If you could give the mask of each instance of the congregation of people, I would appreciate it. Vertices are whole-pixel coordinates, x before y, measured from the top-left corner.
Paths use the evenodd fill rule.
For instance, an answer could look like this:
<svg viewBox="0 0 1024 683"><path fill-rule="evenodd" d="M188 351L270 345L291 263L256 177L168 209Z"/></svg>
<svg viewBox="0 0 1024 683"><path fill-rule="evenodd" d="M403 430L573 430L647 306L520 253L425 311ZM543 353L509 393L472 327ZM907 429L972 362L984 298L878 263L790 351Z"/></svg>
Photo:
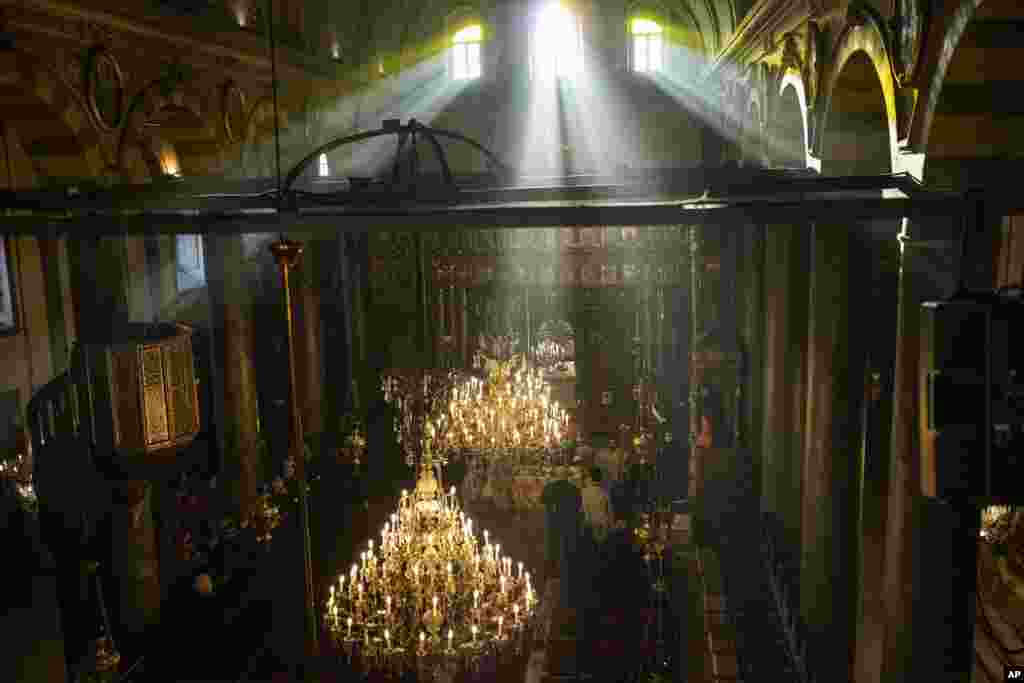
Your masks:
<svg viewBox="0 0 1024 683"><path fill-rule="evenodd" d="M579 466L558 468L553 479L544 487L541 501L545 509L545 576L559 578L559 606L580 610L637 605L644 601L644 585L638 578L643 575L642 561L633 543L633 530L649 499L649 468L639 464L629 466L618 480L610 481L603 468L596 464L587 467Z"/></svg>

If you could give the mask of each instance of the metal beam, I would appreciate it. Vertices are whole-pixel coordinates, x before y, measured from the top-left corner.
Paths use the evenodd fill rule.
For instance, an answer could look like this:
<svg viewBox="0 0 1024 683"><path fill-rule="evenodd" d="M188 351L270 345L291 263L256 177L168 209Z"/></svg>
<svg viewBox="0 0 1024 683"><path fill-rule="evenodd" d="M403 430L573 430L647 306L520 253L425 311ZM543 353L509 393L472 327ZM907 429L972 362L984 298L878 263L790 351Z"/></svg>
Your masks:
<svg viewBox="0 0 1024 683"><path fill-rule="evenodd" d="M514 186L501 185L491 176L457 177L459 190L444 184L439 177L422 176L414 193L412 186L377 183L361 189L340 183L315 183L313 187L334 189L326 192L299 192L288 197L295 205L372 206L376 207L435 203L462 204L564 200L603 200L630 199L656 201L685 200L707 194L720 197L757 196L898 189L911 196L925 191L908 175L825 177L806 171L701 167L682 169L637 170L615 176L526 177ZM146 185L131 185L102 189L79 186L45 191L0 191L0 208L63 212L70 210L100 211L189 210L212 212L257 208L275 209L275 181L270 178L236 181L219 178L193 178Z"/></svg>
<svg viewBox="0 0 1024 683"><path fill-rule="evenodd" d="M322 233L386 230L445 232L459 230L559 227L689 225L721 222L764 223L805 223L841 219L846 222L865 219L948 217L961 214L967 206L961 194L938 193L914 198L890 199L863 197L776 201L722 202L558 202L440 207L381 208L328 207L279 213L265 209L202 213L197 211L127 212L106 211L60 217L9 214L3 219L4 233L43 236L66 235L74 239L102 235L150 234L248 234L299 231ZM1024 212L1024 197L1004 195L988 198L987 206L993 213L1004 215Z"/></svg>

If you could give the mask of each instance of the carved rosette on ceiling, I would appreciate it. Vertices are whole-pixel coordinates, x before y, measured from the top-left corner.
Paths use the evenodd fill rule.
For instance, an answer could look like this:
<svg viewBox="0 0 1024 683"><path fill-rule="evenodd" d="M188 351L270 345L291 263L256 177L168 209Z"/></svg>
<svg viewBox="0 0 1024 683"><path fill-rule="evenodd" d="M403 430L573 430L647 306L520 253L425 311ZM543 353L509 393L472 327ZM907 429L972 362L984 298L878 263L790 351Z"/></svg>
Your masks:
<svg viewBox="0 0 1024 683"><path fill-rule="evenodd" d="M86 82L88 109L100 128L107 131L117 129L121 124L124 114L124 77L114 57L103 48L95 48L88 54L86 65Z"/></svg>
<svg viewBox="0 0 1024 683"><path fill-rule="evenodd" d="M244 94L236 83L230 81L223 87L221 105L223 126L228 140L235 143L243 141L246 137L246 125L247 113Z"/></svg>
<svg viewBox="0 0 1024 683"><path fill-rule="evenodd" d="M925 20L925 4L919 0L898 0L897 5L897 12L893 19L894 57L897 78L901 85L907 85L912 80L918 64L921 51Z"/></svg>

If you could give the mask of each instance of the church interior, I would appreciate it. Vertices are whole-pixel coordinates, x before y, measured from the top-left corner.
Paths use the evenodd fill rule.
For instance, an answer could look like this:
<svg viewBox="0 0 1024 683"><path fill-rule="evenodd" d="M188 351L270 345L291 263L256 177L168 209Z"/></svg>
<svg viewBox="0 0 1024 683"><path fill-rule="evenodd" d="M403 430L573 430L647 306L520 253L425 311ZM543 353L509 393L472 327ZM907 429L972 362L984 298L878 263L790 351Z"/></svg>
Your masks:
<svg viewBox="0 0 1024 683"><path fill-rule="evenodd" d="M1024 360L1016 350L1024 332L1024 207L1016 180L1024 155L1024 111L1015 96L1024 81L1024 5L1014 0L402 0L28 0L0 5L0 503L7 568L0 680L32 683L330 681L673 683L1003 681L1024 673L1024 495Z"/></svg>

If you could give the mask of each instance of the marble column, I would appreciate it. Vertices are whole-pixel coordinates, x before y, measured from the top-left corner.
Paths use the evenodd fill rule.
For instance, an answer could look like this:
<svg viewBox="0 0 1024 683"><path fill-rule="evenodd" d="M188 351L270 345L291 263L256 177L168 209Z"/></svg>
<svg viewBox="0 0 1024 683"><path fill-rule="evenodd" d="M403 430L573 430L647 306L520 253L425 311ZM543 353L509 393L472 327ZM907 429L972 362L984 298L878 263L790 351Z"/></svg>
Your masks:
<svg viewBox="0 0 1024 683"><path fill-rule="evenodd" d="M764 322L764 367L762 439L762 506L765 511L774 514L781 525L787 549L791 552L800 548L802 475L801 470L803 447L802 413L805 408L803 373L805 364L807 331L807 226L772 225L767 227L765 239Z"/></svg>
<svg viewBox="0 0 1024 683"><path fill-rule="evenodd" d="M921 302L949 297L956 288L957 234L952 221L933 221L926 223L906 222L901 240L898 294L898 314L893 396L889 490L887 501L883 596L886 609L886 620L880 680L886 683L916 679L915 672L927 670L935 659L929 652L915 652L914 647L921 605L915 604L914 580L940 549L926 550L921 544L922 532L927 535L925 519L938 523L937 517L926 514L922 490L922 453L920 364L921 360Z"/></svg>
<svg viewBox="0 0 1024 683"><path fill-rule="evenodd" d="M352 396L352 335L349 296L351 285L351 273L347 263L349 256L346 234L340 234L322 244L322 249L317 250L318 268L324 275L321 280L323 287L321 298L323 345L329 352L322 355L325 386L333 388L323 393L324 419L324 432L334 438L341 436L338 432L340 419L351 406Z"/></svg>
<svg viewBox="0 0 1024 683"><path fill-rule="evenodd" d="M127 236L122 239L124 243L127 284L127 295L129 319L133 321L150 321L154 319L155 310L151 296L151 289L146 257L145 238L137 236Z"/></svg>
<svg viewBox="0 0 1024 683"><path fill-rule="evenodd" d="M765 227L760 225L748 225L741 229L741 250L739 255L742 272L743 308L740 324L742 344L744 350L743 391L740 420L742 425L740 446L748 451L754 481L750 483L758 488L751 489L753 503L758 496L765 473L761 466L761 434L763 421L764 383L764 305Z"/></svg>
<svg viewBox="0 0 1024 683"><path fill-rule="evenodd" d="M684 360L687 366L688 386L689 390L686 399L689 409L688 441L690 445L690 456L688 460L688 497L695 501L700 494L701 486L700 450L696 445L701 428L697 403L699 394L698 379L693 369L692 353L703 330L703 323L701 305L701 268L703 261L702 241L699 227L692 226L686 229L689 245L689 308L687 336L690 340Z"/></svg>
<svg viewBox="0 0 1024 683"><path fill-rule="evenodd" d="M788 385L779 389L781 394L787 396L791 409L788 420L782 426L788 438L782 446L784 480L779 486L778 491L791 491L792 495L780 497L786 544L792 554L794 570L798 570L802 544L804 480L804 459L807 429L807 398L810 266L810 247L811 225L795 225L793 233L790 278L790 295L787 300L790 308L788 334L790 341L787 350ZM793 598L799 601L799 594Z"/></svg>
<svg viewBox="0 0 1024 683"><path fill-rule="evenodd" d="M294 280L295 287L293 300L297 302L296 335L296 375L303 428L307 435L319 435L324 431L321 341L321 293L315 263L317 244L311 240L306 243L306 252L300 265L301 275Z"/></svg>
<svg viewBox="0 0 1024 683"><path fill-rule="evenodd" d="M859 503L858 492L863 442L862 417L867 345L860 332L866 323L859 290L867 284L858 279L865 266L864 247L855 230L842 225L817 225L812 229L809 315L808 424L804 466L805 477L801 569L801 611L809 631L811 665L842 679L850 679L854 652L859 558L857 552Z"/></svg>
<svg viewBox="0 0 1024 683"><path fill-rule="evenodd" d="M214 381L222 386L214 393L222 395L222 418L216 426L219 432L218 439L223 445L221 457L222 483L239 513L245 517L252 511L261 474L258 450L257 401L253 315L250 283L246 279L242 269L244 248L241 236L208 237L204 238L213 342L215 373Z"/></svg>
<svg viewBox="0 0 1024 683"><path fill-rule="evenodd" d="M857 283L870 313L870 323L857 335L868 344L865 393L867 399L863 408L864 436L860 487L860 519L857 538L860 561L857 618L858 625L854 680L865 683L878 681L881 669L886 609L883 591L885 537L892 419L892 387L897 331L898 232L899 222L889 220L863 223L859 227L869 241L870 261L861 274L861 280L870 278L870 282Z"/></svg>
<svg viewBox="0 0 1024 683"><path fill-rule="evenodd" d="M67 315L73 308L69 305L68 278L65 239L39 239L38 243L41 268L44 281L50 356L52 373L47 373L56 376L68 368L71 349L71 341L69 337L71 319Z"/></svg>
<svg viewBox="0 0 1024 683"><path fill-rule="evenodd" d="M791 273L790 244L793 238L793 226L772 225L767 228L765 247L765 291L765 340L764 385L765 410L761 436L762 477L761 506L763 512L782 518L780 491L784 487L783 476L784 443L789 433L789 417L793 407L793 397L784 390L790 385L787 379L786 357L790 342L788 324L789 300L794 294L788 282Z"/></svg>
<svg viewBox="0 0 1024 683"><path fill-rule="evenodd" d="M129 282L125 260L123 239L114 237L76 239L71 242L69 253L73 287L75 326L81 339L108 336L112 327L129 321L129 304L127 293Z"/></svg>

